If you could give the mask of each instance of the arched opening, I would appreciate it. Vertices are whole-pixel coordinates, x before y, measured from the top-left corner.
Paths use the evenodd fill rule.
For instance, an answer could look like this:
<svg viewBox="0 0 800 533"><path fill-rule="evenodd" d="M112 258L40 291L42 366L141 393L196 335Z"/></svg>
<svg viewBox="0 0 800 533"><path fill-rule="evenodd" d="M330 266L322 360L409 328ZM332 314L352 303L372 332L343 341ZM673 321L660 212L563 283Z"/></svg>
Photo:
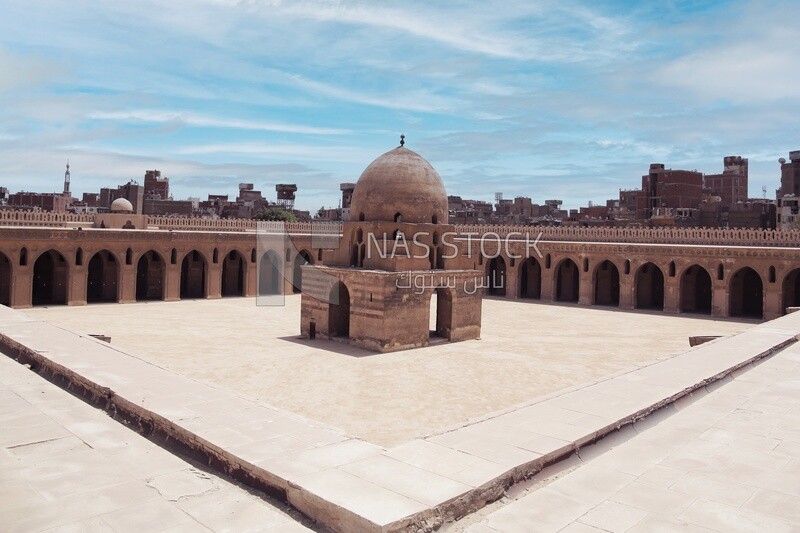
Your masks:
<svg viewBox="0 0 800 533"><path fill-rule="evenodd" d="M744 267L736 272L731 278L729 294L729 314L733 317L740 317L763 318L763 283L759 274L753 269L749 267Z"/></svg>
<svg viewBox="0 0 800 533"><path fill-rule="evenodd" d="M498 256L493 258L489 261L487 269L488 283L488 295L505 296L506 294L506 286L505 282L506 272L506 267L504 259L500 256Z"/></svg>
<svg viewBox="0 0 800 533"><path fill-rule="evenodd" d="M222 268L221 294L223 297L228 296L244 296L245 262L241 254L237 250L233 250L228 253L223 261Z"/></svg>
<svg viewBox="0 0 800 533"><path fill-rule="evenodd" d="M711 277L706 269L698 265L692 265L684 271L681 280L681 291L680 295L682 312L707 314L711 314L712 294L712 286Z"/></svg>
<svg viewBox="0 0 800 533"><path fill-rule="evenodd" d="M452 291L444 288L437 288L431 295L430 313L429 317L430 337L438 337L450 340L451 336L453 314L452 305Z"/></svg>
<svg viewBox="0 0 800 533"><path fill-rule="evenodd" d="M33 306L42 305L63 305L67 303L67 291L68 265L63 255L54 250L48 250L40 255L34 264L34 273L32 293L32 302Z"/></svg>
<svg viewBox="0 0 800 533"><path fill-rule="evenodd" d="M181 266L180 293L180 298L206 298L206 261L202 254L196 250L193 250L184 256Z"/></svg>
<svg viewBox="0 0 800 533"><path fill-rule="evenodd" d="M10 301L11 283L12 275L11 262L7 256L0 251L0 305L10 306Z"/></svg>
<svg viewBox="0 0 800 533"><path fill-rule="evenodd" d="M437 224L438 222L438 218L436 214L434 214L433 216L432 214L431 223L433 224Z"/></svg>
<svg viewBox="0 0 800 533"><path fill-rule="evenodd" d="M126 249L126 265L132 265L133 257L133 252L131 248Z"/></svg>
<svg viewBox="0 0 800 533"><path fill-rule="evenodd" d="M350 333L350 297L349 292L346 286L343 282L339 281L331 289L328 313L329 333L330 338L338 337L343 338L348 338Z"/></svg>
<svg viewBox="0 0 800 533"><path fill-rule="evenodd" d="M310 253L305 250L301 250L297 255L294 260L292 284L293 284L293 293L302 293L302 266L312 264L312 259Z"/></svg>
<svg viewBox="0 0 800 533"><path fill-rule="evenodd" d="M76 250L76 254L75 261L76 266L82 266L83 264L83 251L80 247Z"/></svg>
<svg viewBox="0 0 800 533"><path fill-rule="evenodd" d="M258 278L258 295L275 295L282 294L282 262L276 251L270 250L263 254L259 265Z"/></svg>
<svg viewBox="0 0 800 533"><path fill-rule="evenodd" d="M398 223L402 223L402 214L398 212L394 216L394 222Z"/></svg>
<svg viewBox="0 0 800 533"><path fill-rule="evenodd" d="M136 288L136 301L153 300L162 300L164 297L164 285L165 267L164 262L159 254L153 250L149 250L142 255L138 261L137 265Z"/></svg>
<svg viewBox="0 0 800 533"><path fill-rule="evenodd" d="M664 277L660 268L651 262L648 262L640 267L636 273L635 286L635 305L637 309L648 309L663 310L664 306Z"/></svg>
<svg viewBox="0 0 800 533"><path fill-rule="evenodd" d="M785 277L782 285L783 307L783 312L786 313L788 307L800 307L800 267L792 271Z"/></svg>
<svg viewBox="0 0 800 533"><path fill-rule="evenodd" d="M578 302L579 296L579 273L577 264L570 259L564 259L556 269L556 300L564 302Z"/></svg>
<svg viewBox="0 0 800 533"><path fill-rule="evenodd" d="M359 215L358 219L359 221L363 221L365 220L365 216L363 212L362 211Z"/></svg>
<svg viewBox="0 0 800 533"><path fill-rule="evenodd" d="M675 277L676 275L676 265L674 261L669 262L669 277Z"/></svg>
<svg viewBox="0 0 800 533"><path fill-rule="evenodd" d="M171 251L171 254L170 263L174 265L175 264L177 264L177 251L174 247Z"/></svg>
<svg viewBox="0 0 800 533"><path fill-rule="evenodd" d="M20 251L19 260L19 265L22 266L27 266L28 262L28 253L27 248L23 247Z"/></svg>
<svg viewBox="0 0 800 533"><path fill-rule="evenodd" d="M538 261L534 257L529 257L520 265L519 269L520 283L520 298L541 299L541 267Z"/></svg>
<svg viewBox="0 0 800 533"><path fill-rule="evenodd" d="M101 250L94 254L89 261L87 281L87 302L91 303L98 302L114 302L118 300L118 264L113 254L107 250Z"/></svg>
<svg viewBox="0 0 800 533"><path fill-rule="evenodd" d="M593 283L593 302L595 305L610 306L619 306L620 278L619 272L615 264L608 260L604 260L595 269Z"/></svg>

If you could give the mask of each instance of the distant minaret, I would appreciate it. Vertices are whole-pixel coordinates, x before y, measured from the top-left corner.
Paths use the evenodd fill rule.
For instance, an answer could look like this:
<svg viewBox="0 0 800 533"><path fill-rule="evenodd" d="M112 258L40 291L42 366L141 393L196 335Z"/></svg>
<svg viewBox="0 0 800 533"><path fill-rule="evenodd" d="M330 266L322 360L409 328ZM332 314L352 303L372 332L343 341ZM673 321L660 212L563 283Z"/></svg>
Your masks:
<svg viewBox="0 0 800 533"><path fill-rule="evenodd" d="M70 169L69 160L67 160L65 176L64 177L64 185L63 194L65 195L69 195L70 193Z"/></svg>

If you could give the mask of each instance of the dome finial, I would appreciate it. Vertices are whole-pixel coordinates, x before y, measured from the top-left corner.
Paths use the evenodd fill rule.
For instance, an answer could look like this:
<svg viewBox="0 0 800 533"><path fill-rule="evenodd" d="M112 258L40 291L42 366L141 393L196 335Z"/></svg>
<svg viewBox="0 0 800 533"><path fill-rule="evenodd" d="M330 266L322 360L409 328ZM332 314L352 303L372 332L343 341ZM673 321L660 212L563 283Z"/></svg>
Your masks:
<svg viewBox="0 0 800 533"><path fill-rule="evenodd" d="M400 138L400 146L404 146L405 140L404 142L405 136L405 135L401 133Z"/></svg>

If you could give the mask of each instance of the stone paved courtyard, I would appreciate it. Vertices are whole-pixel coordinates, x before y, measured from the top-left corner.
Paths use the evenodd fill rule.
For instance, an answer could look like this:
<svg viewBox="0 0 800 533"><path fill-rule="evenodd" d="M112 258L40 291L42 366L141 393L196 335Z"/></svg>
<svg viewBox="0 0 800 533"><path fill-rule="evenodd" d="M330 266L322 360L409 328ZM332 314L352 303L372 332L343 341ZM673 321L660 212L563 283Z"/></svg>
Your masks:
<svg viewBox="0 0 800 533"><path fill-rule="evenodd" d="M536 487L493 505L462 521L445 528L448 532L485 533L527 531L534 523L538 532L585 532L620 531L648 533L654 531L787 532L800 531L800 355L800 345L794 344L761 364L741 374L691 404L683 402L579 453L581 461L571 461L567 472L538 482Z"/></svg>
<svg viewBox="0 0 800 533"><path fill-rule="evenodd" d="M337 342L298 340L300 296L287 296L285 308L256 306L253 298L39 308L24 311L27 315L55 323L78 332L111 335L113 345L159 366L276 407L344 429L346 433L383 446L395 445L562 389L583 384L688 350L689 335L730 335L751 327L754 323L719 320L689 315L672 316L659 313L630 313L595 307L590 308L493 299L484 299L482 339L387 354L372 354Z"/></svg>

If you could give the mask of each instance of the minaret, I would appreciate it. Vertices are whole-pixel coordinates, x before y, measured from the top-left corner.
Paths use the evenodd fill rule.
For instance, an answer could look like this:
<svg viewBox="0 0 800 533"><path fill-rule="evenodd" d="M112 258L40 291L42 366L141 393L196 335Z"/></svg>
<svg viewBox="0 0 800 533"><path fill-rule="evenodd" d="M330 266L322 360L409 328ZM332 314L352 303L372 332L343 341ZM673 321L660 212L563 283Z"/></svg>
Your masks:
<svg viewBox="0 0 800 533"><path fill-rule="evenodd" d="M69 195L70 193L70 169L69 160L67 160L66 169L64 179L64 185L63 194L65 195Z"/></svg>

